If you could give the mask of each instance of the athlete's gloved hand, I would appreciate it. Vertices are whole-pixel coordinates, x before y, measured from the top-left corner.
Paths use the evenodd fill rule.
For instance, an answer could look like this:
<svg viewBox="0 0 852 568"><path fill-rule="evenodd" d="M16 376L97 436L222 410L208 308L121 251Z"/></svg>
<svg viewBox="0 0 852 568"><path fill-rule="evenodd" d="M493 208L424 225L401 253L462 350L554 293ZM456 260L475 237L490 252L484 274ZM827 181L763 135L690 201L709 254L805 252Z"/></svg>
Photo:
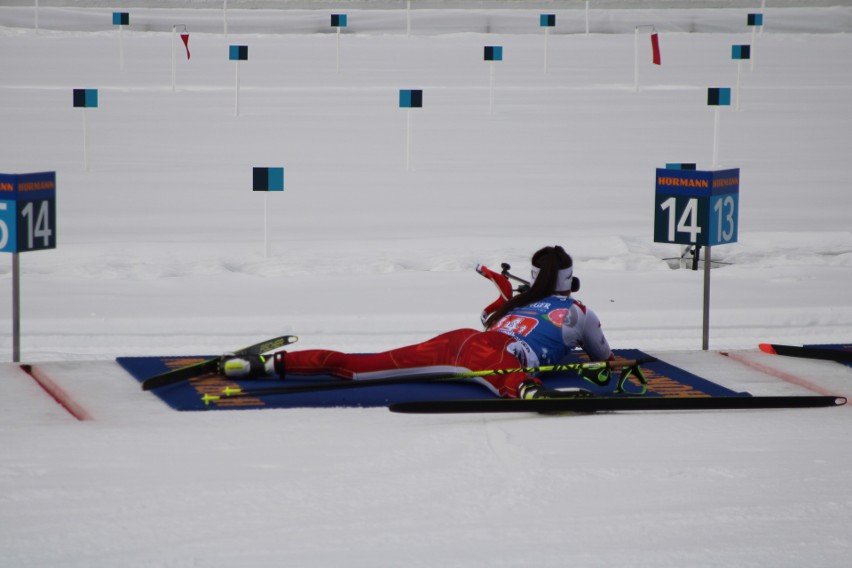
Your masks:
<svg viewBox="0 0 852 568"><path fill-rule="evenodd" d="M488 317L508 301L512 297L513 291L511 283L508 278L497 272L492 271L484 265L478 264L475 270L481 275L492 281L497 288L500 294L497 300L488 305L482 312L481 319L484 325Z"/></svg>

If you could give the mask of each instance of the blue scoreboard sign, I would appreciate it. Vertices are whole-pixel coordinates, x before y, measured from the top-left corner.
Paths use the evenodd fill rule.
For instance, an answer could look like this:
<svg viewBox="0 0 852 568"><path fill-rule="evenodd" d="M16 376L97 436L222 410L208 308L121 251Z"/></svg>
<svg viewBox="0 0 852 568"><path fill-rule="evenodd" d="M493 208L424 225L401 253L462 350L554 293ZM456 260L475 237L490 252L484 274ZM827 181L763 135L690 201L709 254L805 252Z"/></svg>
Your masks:
<svg viewBox="0 0 852 568"><path fill-rule="evenodd" d="M56 248L56 209L55 204L56 182L55 171L25 174L0 174L0 252L16 253L37 250Z"/></svg>
<svg viewBox="0 0 852 568"><path fill-rule="evenodd" d="M656 174L654 242L713 246L737 242L738 233L739 191L740 170L736 169L709 171L682 169L658 168Z"/></svg>

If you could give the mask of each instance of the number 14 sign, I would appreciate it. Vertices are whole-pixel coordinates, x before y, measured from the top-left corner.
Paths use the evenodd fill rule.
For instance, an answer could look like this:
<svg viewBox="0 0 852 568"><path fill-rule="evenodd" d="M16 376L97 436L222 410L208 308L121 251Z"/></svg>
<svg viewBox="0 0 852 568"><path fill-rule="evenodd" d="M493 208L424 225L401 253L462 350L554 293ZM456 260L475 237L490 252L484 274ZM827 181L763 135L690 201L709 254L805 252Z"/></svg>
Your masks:
<svg viewBox="0 0 852 568"><path fill-rule="evenodd" d="M15 253L56 248L56 213L55 204L56 182L55 171L26 174L0 174L0 252Z"/></svg>
<svg viewBox="0 0 852 568"><path fill-rule="evenodd" d="M712 246L737 242L740 169L705 171L657 168L656 175L654 242Z"/></svg>

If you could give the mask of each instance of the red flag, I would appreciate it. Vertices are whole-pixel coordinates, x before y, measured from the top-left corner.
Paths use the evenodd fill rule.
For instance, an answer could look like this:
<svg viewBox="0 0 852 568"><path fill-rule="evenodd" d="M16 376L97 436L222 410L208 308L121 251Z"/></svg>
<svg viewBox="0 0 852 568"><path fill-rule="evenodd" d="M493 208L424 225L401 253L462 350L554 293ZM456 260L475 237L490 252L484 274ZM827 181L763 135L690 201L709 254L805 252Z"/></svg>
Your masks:
<svg viewBox="0 0 852 568"><path fill-rule="evenodd" d="M188 61L190 58L190 53L188 45L189 38L189 34L187 33L181 33L180 36L185 46Z"/></svg>
<svg viewBox="0 0 852 568"><path fill-rule="evenodd" d="M660 51L658 34L656 32L651 34L651 39L653 55L653 63L657 65L661 65L661 56Z"/></svg>

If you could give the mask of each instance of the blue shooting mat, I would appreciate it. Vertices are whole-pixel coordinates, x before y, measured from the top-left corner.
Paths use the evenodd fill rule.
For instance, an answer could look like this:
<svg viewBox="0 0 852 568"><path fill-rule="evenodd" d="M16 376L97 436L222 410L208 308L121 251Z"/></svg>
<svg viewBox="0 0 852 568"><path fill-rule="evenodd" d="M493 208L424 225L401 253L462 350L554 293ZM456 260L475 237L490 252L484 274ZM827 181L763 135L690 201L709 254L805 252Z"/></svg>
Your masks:
<svg viewBox="0 0 852 568"><path fill-rule="evenodd" d="M399 402L488 398L495 398L494 393L481 384L470 380L460 380L437 382L422 382L300 393L275 394L254 397L222 398L206 403L203 399L204 395L219 395L224 387L238 387L244 391L280 386L294 386L341 380L326 376L290 376L284 381L274 378L234 380L215 374L210 374L190 380L149 391L175 410L202 410L325 407L380 407ZM663 361L641 365L648 382L646 396L750 396L726 388ZM138 382L171 369L196 363L211 356L166 357L152 356L148 357L121 357L116 360ZM613 379L606 387L599 386L573 373L548 373L541 376L547 388L583 387L599 396L614 396L618 373L613 373ZM634 349L619 349L614 352L621 359L641 359L649 355ZM635 378L630 378L625 387L625 394L640 394L642 387ZM576 355L564 362L576 362L584 360Z"/></svg>

